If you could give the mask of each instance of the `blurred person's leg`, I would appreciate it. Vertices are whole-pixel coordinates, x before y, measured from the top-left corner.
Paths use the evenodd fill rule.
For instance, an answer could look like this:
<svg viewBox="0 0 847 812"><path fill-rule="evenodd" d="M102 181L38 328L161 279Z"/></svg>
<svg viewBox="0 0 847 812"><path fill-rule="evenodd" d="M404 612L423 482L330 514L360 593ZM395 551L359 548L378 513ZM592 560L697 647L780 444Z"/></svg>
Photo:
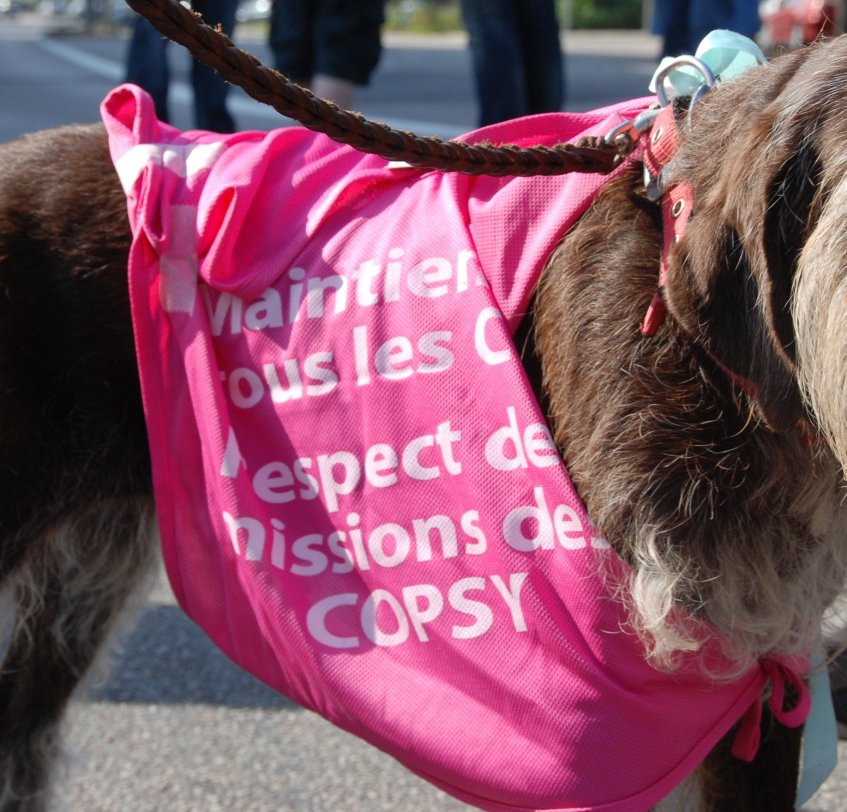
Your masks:
<svg viewBox="0 0 847 812"><path fill-rule="evenodd" d="M319 0L273 0L271 9L269 43L274 59L274 67L291 80L305 87L310 87L314 70L314 32L315 18L320 4Z"/></svg>
<svg viewBox="0 0 847 812"><path fill-rule="evenodd" d="M333 102L343 109L351 109L356 89L356 84L347 80L322 74L316 74L311 83L311 90L319 98Z"/></svg>
<svg viewBox="0 0 847 812"><path fill-rule="evenodd" d="M681 54L689 53L689 0L655 0L652 31L662 37L662 49L661 56L677 56Z"/></svg>
<svg viewBox="0 0 847 812"><path fill-rule="evenodd" d="M761 21L758 0L733 0L732 5L732 19L730 29L753 39L759 31L761 27Z"/></svg>
<svg viewBox="0 0 847 812"><path fill-rule="evenodd" d="M357 0L356 4L345 0L318 0L319 12L315 21L315 47L312 84L312 89L318 96L332 100L343 108L350 108L357 87L366 86L381 57L381 28L384 21L384 0Z"/></svg>
<svg viewBox="0 0 847 812"><path fill-rule="evenodd" d="M191 74L194 97L194 106L195 126L200 129L224 133L234 132L236 128L235 121L227 109L226 102L229 86L216 72L196 60L192 60ZM237 0L194 0L191 7L202 15L204 22L213 27L219 24L226 35L232 37L235 26Z"/></svg>
<svg viewBox="0 0 847 812"><path fill-rule="evenodd" d="M691 0L690 7L688 53L693 54L704 37L713 30L733 28L734 20L733 0Z"/></svg>
<svg viewBox="0 0 847 812"><path fill-rule="evenodd" d="M153 100L157 116L161 121L169 122L168 99L169 72L167 46L168 40L149 22L144 18L139 16L135 20L128 50L125 80L140 87L149 93Z"/></svg>
<svg viewBox="0 0 847 812"><path fill-rule="evenodd" d="M464 24L469 36L475 83L479 108L479 122L480 126L526 115L530 111L525 87L523 58L518 37L518 14L515 9L522 4L513 0L462 0L461 7Z"/></svg>
<svg viewBox="0 0 847 812"><path fill-rule="evenodd" d="M516 0L515 5L521 9L518 17L520 38L522 46L527 104L529 114L559 111L563 106L565 82L560 36L555 0Z"/></svg>

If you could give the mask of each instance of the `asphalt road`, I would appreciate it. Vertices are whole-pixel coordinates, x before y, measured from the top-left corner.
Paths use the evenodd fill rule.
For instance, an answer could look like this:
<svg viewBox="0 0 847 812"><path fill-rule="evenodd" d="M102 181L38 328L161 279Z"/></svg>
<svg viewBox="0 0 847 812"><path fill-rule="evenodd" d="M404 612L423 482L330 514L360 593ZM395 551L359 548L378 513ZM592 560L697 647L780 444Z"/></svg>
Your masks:
<svg viewBox="0 0 847 812"><path fill-rule="evenodd" d="M29 17L12 22L0 17L0 103L0 140L7 140L25 132L64 123L91 121L97 119L99 102L109 89L122 80L127 41L124 35L91 37L78 33L44 37L44 19ZM362 90L356 100L356 108L370 117L423 134L451 137L475 127L476 109L467 50L462 36L417 37L386 35L384 56L370 86ZM657 46L651 36L566 35L567 109L583 110L646 94ZM176 81L171 94L173 124L190 128L190 92L186 83L189 57L182 49L172 45L168 58ZM240 90L233 91L231 105L241 129L267 129L289 123L270 108L248 99ZM269 53L260 31L255 28L236 31L236 43L264 61L269 61Z"/></svg>
<svg viewBox="0 0 847 812"><path fill-rule="evenodd" d="M389 758L283 699L232 665L178 610L162 578L114 660L110 675L73 703L65 730L69 753L59 778L55 808L81 812L296 812L458 810L467 809L398 766ZM0 20L0 141L57 124L96 120L99 101L121 79L126 40L122 34L94 37L74 32L44 36L55 21L30 18ZM402 128L449 137L473 128L476 116L467 52L461 36L431 38L387 37L385 55L373 82L357 99L358 110ZM566 35L568 109L586 109L645 94L657 47L651 38L640 34ZM805 809L809 812L843 812L847 807L847 774L843 765ZM241 127L263 129L285 124L276 113L238 94L233 94L233 108ZM174 46L170 56L177 81L173 95L175 124L190 127L186 56ZM236 41L265 61L269 56L260 35L246 30L237 32Z"/></svg>

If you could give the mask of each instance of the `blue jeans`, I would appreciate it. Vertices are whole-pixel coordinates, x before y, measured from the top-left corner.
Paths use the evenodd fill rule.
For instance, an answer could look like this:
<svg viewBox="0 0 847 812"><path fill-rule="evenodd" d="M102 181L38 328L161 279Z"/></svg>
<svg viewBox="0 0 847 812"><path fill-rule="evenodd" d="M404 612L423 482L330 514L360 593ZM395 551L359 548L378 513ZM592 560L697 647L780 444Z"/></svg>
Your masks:
<svg viewBox="0 0 847 812"><path fill-rule="evenodd" d="M760 25L757 0L656 0L654 11L653 32L663 35L663 56L675 56L681 54L694 54L701 40L713 29L729 29L752 38L758 32Z"/></svg>
<svg viewBox="0 0 847 812"><path fill-rule="evenodd" d="M143 88L152 96L158 119L169 122L168 95L170 76L167 58L168 41L145 19L139 16L135 22L127 59L126 80ZM211 69L192 59L191 76L194 100L194 122L198 129L227 133L235 131L235 123L225 104L229 86ZM210 25L220 24L224 33L231 37L234 29L237 0L194 0L192 8L202 14L204 21Z"/></svg>
<svg viewBox="0 0 847 812"><path fill-rule="evenodd" d="M560 110L564 99L564 69L554 0L461 0L463 21L469 35L475 82L480 110L479 123L484 125L527 115Z"/></svg>

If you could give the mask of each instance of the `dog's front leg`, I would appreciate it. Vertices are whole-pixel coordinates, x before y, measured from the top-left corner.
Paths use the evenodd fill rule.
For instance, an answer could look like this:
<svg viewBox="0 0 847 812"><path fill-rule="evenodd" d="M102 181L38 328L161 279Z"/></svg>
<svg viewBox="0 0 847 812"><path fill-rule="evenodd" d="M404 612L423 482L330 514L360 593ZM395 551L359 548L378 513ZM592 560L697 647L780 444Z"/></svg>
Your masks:
<svg viewBox="0 0 847 812"><path fill-rule="evenodd" d="M788 728L775 720L767 704L763 707L762 738L755 760L746 762L732 755L731 751L737 730L733 730L714 748L698 771L698 780L702 812L794 812L799 775L802 728Z"/></svg>

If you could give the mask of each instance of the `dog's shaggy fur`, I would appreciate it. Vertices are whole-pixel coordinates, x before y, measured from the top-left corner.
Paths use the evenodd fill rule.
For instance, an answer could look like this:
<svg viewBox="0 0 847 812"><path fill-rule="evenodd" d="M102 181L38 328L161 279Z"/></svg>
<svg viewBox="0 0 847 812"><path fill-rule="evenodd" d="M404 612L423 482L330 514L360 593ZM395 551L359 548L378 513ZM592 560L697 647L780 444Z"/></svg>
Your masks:
<svg viewBox="0 0 847 812"><path fill-rule="evenodd" d="M632 617L657 665L672 668L675 652L696 649L705 623L722 633L741 672L767 653L803 652L815 644L823 611L843 587L847 568L847 512L842 505L847 455L847 241L842 220L847 209L847 159L840 114L847 106L847 38L794 53L714 92L697 106L669 175L692 185L695 210L686 235L672 251L666 293L671 317L654 338L641 338L638 328L657 284L661 231L659 209L644 196L639 165L611 181L551 259L537 294L527 355L529 372L543 378L544 404L569 471L599 530L634 568ZM102 127L80 127L37 134L0 148L0 574L14 590L16 611L0 676L0 810L38 809L43 802L58 720L126 598L152 558L151 481L130 324L125 271L130 237L123 194L112 169ZM751 767L733 761L722 743L703 770L703 805L709 809L790 810L796 781L797 733L776 728Z"/></svg>

